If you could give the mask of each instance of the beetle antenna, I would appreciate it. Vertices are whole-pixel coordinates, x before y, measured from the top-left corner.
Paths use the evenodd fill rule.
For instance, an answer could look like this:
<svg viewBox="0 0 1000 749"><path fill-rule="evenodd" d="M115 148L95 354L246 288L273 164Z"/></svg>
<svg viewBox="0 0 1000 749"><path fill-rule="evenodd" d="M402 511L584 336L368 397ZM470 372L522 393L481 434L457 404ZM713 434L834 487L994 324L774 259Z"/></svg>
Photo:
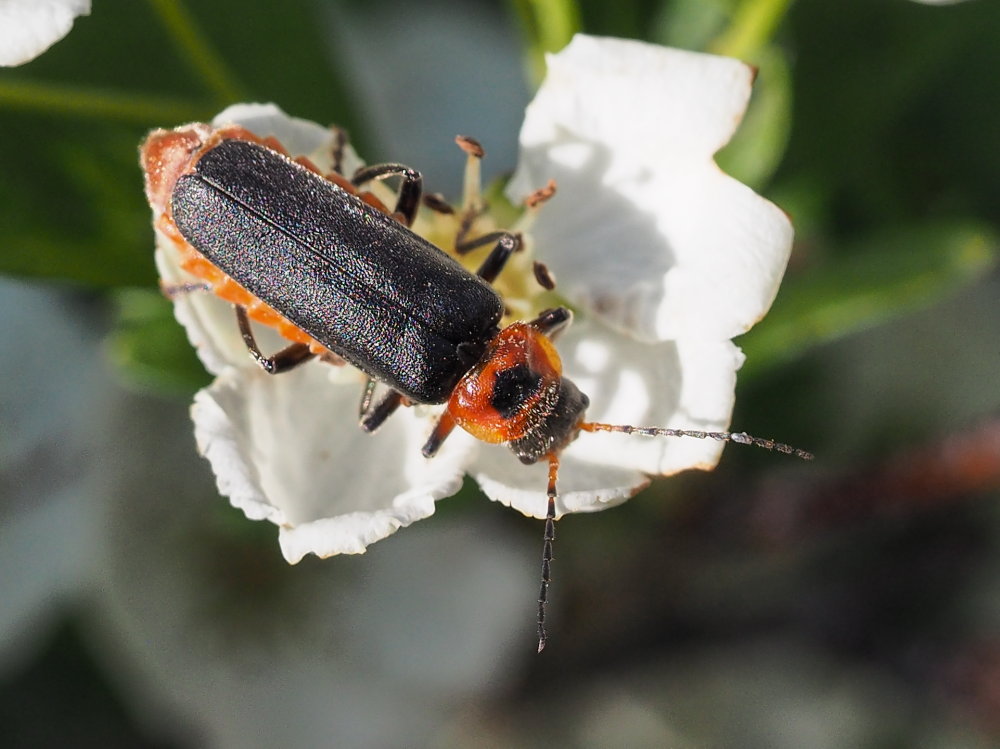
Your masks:
<svg viewBox="0 0 1000 749"><path fill-rule="evenodd" d="M629 425L618 425L590 422L580 423L580 430L590 432L615 432L627 434L638 434L646 436L681 437L689 437L703 439L712 439L750 445L794 456L804 460L814 460L814 455L807 451L769 439L753 436L743 432L730 432L706 431L652 427L637 427Z"/></svg>
<svg viewBox="0 0 1000 749"><path fill-rule="evenodd" d="M553 557L553 544L555 537L555 502L557 495L557 480L559 465L559 460L557 454L549 454L547 458L549 463L547 495L547 508L543 538L543 545L541 571L541 582L538 601L538 654L544 649L547 641L547 636L545 628L545 618L548 590L551 580L551 564Z"/></svg>

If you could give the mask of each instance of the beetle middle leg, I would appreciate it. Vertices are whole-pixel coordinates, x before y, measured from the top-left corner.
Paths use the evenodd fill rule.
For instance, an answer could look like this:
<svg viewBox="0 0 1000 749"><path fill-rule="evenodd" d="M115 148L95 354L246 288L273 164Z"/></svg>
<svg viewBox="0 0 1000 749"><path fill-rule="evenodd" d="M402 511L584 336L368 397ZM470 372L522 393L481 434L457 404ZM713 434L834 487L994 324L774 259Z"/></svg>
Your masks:
<svg viewBox="0 0 1000 749"><path fill-rule="evenodd" d="M315 354L311 352L308 345L304 343L293 343L268 358L260 351L250 325L250 321L245 307L236 305L235 309L238 325L244 342L250 354L260 367L269 374L277 374L286 372L315 357Z"/></svg>
<svg viewBox="0 0 1000 749"><path fill-rule="evenodd" d="M365 382L359 406L359 425L365 432L372 433L381 427L384 422L404 403L404 396L396 390L391 389L379 400L375 401L375 392L378 385L377 381L369 375L365 375Z"/></svg>
<svg viewBox="0 0 1000 749"><path fill-rule="evenodd" d="M358 170L351 179L351 184L355 187L359 187L367 182L393 176L398 176L402 178L394 213L400 216L405 226L410 227L415 219L416 213L421 201L422 187L422 177L420 173L413 169L402 164L389 163L364 167Z"/></svg>
<svg viewBox="0 0 1000 749"><path fill-rule="evenodd" d="M379 402L374 402L375 391L379 382L370 376L365 375L365 383L359 405L359 424L364 431L371 433L377 430L403 403L403 397L398 391L390 390Z"/></svg>

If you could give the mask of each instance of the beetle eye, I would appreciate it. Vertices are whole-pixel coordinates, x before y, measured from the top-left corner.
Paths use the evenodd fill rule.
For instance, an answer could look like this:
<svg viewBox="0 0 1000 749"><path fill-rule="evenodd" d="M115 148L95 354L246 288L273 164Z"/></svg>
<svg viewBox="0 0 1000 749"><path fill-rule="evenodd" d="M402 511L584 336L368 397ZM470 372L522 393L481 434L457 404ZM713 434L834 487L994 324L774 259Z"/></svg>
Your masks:
<svg viewBox="0 0 1000 749"><path fill-rule="evenodd" d="M527 364L521 363L497 372L493 386L490 401L491 405L503 419L508 419L516 415L527 400L539 392L543 384L541 375L533 371Z"/></svg>

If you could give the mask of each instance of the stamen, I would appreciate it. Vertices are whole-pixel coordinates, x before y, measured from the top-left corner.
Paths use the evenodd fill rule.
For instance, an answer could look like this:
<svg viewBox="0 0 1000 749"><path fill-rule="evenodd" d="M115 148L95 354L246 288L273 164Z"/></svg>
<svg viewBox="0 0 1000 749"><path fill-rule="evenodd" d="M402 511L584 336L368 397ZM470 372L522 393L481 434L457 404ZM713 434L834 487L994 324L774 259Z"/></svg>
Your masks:
<svg viewBox="0 0 1000 749"><path fill-rule="evenodd" d="M455 139L456 144L466 153L468 157L466 162L463 185L462 215L477 216L482 210L481 173L480 162L484 155L484 151L481 145L474 138L458 135Z"/></svg>
<svg viewBox="0 0 1000 749"><path fill-rule="evenodd" d="M540 286L546 290L553 290L556 285L555 278L547 266L543 263L537 260L533 262L533 272L535 279Z"/></svg>
<svg viewBox="0 0 1000 749"><path fill-rule="evenodd" d="M529 209L535 209L543 203L552 198L556 191L556 183L554 179L550 179L545 186L536 190L524 199L525 206Z"/></svg>

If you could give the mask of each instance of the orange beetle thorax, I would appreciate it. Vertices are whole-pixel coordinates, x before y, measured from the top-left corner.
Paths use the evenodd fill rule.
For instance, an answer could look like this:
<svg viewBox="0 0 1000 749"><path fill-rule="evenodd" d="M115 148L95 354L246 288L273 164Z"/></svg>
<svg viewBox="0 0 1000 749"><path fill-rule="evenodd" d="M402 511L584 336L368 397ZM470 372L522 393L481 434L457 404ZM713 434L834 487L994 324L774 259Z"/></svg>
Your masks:
<svg viewBox="0 0 1000 749"><path fill-rule="evenodd" d="M555 348L547 336L528 323L514 323L500 332L490 344L483 358L457 385L448 402L448 413L458 425L478 439L491 443L508 443L523 462L530 463L561 449L576 436L588 400L572 383L561 376L561 361Z"/></svg>

